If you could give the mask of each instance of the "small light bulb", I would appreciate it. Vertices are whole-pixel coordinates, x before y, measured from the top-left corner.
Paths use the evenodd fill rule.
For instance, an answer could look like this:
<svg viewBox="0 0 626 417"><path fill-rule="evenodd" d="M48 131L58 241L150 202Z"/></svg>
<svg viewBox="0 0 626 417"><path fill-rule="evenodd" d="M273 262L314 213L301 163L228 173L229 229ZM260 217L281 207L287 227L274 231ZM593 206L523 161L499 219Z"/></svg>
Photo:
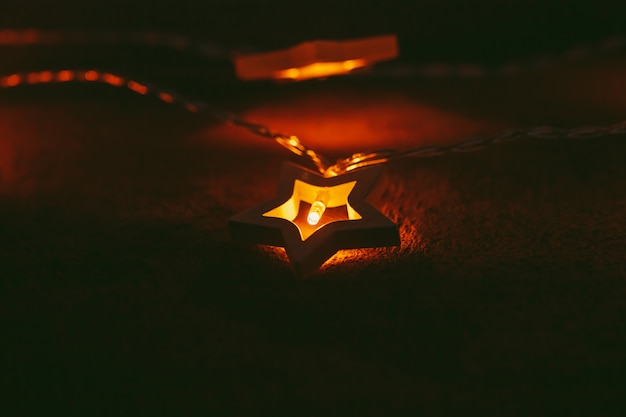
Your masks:
<svg viewBox="0 0 626 417"><path fill-rule="evenodd" d="M317 225L323 214L326 209L326 205L323 202L318 200L313 203L309 211L307 218L308 223L313 226Z"/></svg>
<svg viewBox="0 0 626 417"><path fill-rule="evenodd" d="M311 206L307 217L307 221L310 225L314 226L318 224L324 213L327 207L328 202L330 199L330 194L327 188L324 188L317 193L315 200Z"/></svg>
<svg viewBox="0 0 626 417"><path fill-rule="evenodd" d="M289 143L289 145L293 147L297 147L299 145L299 141L297 137L295 136L291 136L288 143Z"/></svg>

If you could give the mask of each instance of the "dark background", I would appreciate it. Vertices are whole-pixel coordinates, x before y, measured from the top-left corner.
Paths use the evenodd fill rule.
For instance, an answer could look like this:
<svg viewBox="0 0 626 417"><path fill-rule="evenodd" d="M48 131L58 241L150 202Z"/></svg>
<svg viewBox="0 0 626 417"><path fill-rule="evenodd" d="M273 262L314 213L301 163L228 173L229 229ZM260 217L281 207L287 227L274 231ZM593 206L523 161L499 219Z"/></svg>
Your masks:
<svg viewBox="0 0 626 417"><path fill-rule="evenodd" d="M295 279L280 251L236 244L229 239L225 222L235 213L272 197L281 162L292 158L281 148L252 135L145 97L102 85L28 86L0 92L0 350L0 415L13 416L61 413L72 415L417 415L623 415L626 324L626 175L624 134L576 141L529 138L471 153L389 163L390 187L379 208L401 227L402 247L341 252L306 281ZM589 58L515 76L471 79L435 78L402 79L350 77L291 84L239 83L229 64L161 48L118 45L0 47L2 73L64 67L100 67L142 77L299 136L307 143L336 157L365 149L449 143L511 127L604 125L626 119L626 62L622 52L594 53ZM621 2L517 1L235 1L23 2L3 4L0 28L155 30L181 34L231 47L282 48L306 40L398 33L401 65L437 62L493 65L563 50L581 43L591 44L624 31Z"/></svg>

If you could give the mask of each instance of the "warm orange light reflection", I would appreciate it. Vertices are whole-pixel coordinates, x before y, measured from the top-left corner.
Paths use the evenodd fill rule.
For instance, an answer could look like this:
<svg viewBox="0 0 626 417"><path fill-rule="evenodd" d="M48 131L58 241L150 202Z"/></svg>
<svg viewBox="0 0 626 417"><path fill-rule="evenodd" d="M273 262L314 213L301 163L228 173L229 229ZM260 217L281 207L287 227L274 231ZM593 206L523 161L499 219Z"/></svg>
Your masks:
<svg viewBox="0 0 626 417"><path fill-rule="evenodd" d="M158 94L159 99L167 103L172 103L174 100L173 96L167 93L162 92Z"/></svg>
<svg viewBox="0 0 626 417"><path fill-rule="evenodd" d="M18 38L18 34L16 31L10 30L4 30L0 31L0 44L7 44L9 45L17 43Z"/></svg>
<svg viewBox="0 0 626 417"><path fill-rule="evenodd" d="M23 44L27 44L34 43L38 41L40 37L38 31L31 29L25 30L4 30L0 31L0 44L9 45Z"/></svg>
<svg viewBox="0 0 626 417"><path fill-rule="evenodd" d="M279 79L286 79L301 80L315 78L322 78L334 75L346 74L357 68L366 66L369 62L364 59L356 59L340 62L321 62L315 63L298 68L293 68L275 72L274 78Z"/></svg>
<svg viewBox="0 0 626 417"><path fill-rule="evenodd" d="M8 87L13 87L19 85L21 81L21 76L18 74L14 74L7 76L2 79L2 85Z"/></svg>
<svg viewBox="0 0 626 417"><path fill-rule="evenodd" d="M45 83L50 82L53 80L53 76L52 72L48 71L43 71L41 72L31 72L26 75L26 82L29 83L33 84L38 83Z"/></svg>
<svg viewBox="0 0 626 417"><path fill-rule="evenodd" d="M345 74L357 68L364 67L373 63L394 58L398 55L396 35L388 35L367 38L339 41L319 41L305 42L286 50L235 57L235 66L238 77L244 80L267 79L282 79L301 80L315 78L322 78L334 75Z"/></svg>
<svg viewBox="0 0 626 417"><path fill-rule="evenodd" d="M32 73L28 73L26 78L27 82L32 84L40 82L39 81L39 73L35 72L30 72Z"/></svg>
<svg viewBox="0 0 626 417"><path fill-rule="evenodd" d="M134 91L139 94L145 95L147 93L148 89L145 85L143 85L131 80L127 83L128 88Z"/></svg>
<svg viewBox="0 0 626 417"><path fill-rule="evenodd" d="M74 72L69 70L62 70L57 73L56 77L59 82L64 82L71 81L74 77Z"/></svg>
<svg viewBox="0 0 626 417"><path fill-rule="evenodd" d="M356 184L356 180L335 186L327 187L315 186L299 180L295 180L292 196L283 204L263 214L266 217L274 217L288 220L297 226L303 241L310 237L315 232L326 225L337 221L358 220L363 217L348 203L348 197ZM319 215L316 222L312 224L309 219L314 204L320 201L321 195L326 200L325 209Z"/></svg>
<svg viewBox="0 0 626 417"><path fill-rule="evenodd" d="M115 86L119 86L123 85L124 81L121 77L112 74L106 73L102 76L103 81L108 84Z"/></svg>
<svg viewBox="0 0 626 417"><path fill-rule="evenodd" d="M185 108L189 111L193 113L195 113L199 112L200 109L199 108L197 105L191 103L187 103L185 106Z"/></svg>
<svg viewBox="0 0 626 417"><path fill-rule="evenodd" d="M98 72L93 70L88 70L90 71L86 71L84 75L84 79L88 81L97 81L99 77L99 76Z"/></svg>

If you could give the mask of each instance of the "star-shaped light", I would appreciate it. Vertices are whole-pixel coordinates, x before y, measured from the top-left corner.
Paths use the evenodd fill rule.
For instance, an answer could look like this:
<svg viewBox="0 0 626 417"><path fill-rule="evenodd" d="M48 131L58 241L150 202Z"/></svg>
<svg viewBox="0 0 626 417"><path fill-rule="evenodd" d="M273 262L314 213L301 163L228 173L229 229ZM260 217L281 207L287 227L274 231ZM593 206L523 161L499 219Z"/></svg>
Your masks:
<svg viewBox="0 0 626 417"><path fill-rule="evenodd" d="M378 198L383 190L384 166L371 166L333 177L324 177L314 172L291 163L286 163L281 171L277 193L274 199L242 212L232 217L229 222L230 233L233 240L284 247L290 261L298 275L307 275L319 267L338 250L399 245L399 234L397 226L371 205L372 201Z"/></svg>

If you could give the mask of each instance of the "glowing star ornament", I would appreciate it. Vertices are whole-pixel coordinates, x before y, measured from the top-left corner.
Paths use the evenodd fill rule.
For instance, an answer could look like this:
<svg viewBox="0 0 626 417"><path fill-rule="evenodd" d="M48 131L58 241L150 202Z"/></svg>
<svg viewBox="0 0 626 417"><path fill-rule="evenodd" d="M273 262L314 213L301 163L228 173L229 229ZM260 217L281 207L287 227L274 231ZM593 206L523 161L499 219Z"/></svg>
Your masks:
<svg viewBox="0 0 626 417"><path fill-rule="evenodd" d="M229 230L232 238L236 241L283 247L296 273L303 277L314 271L339 250L400 245L398 227L371 205L384 190L384 166L378 165L359 169L335 177L324 177L314 172L291 163L287 163L282 167L276 198L233 216L229 221Z"/></svg>
<svg viewBox="0 0 626 417"><path fill-rule="evenodd" d="M347 74L355 69L368 66L374 63L395 58L398 54L397 39L395 35L386 35L373 37L338 41L320 40L301 43L289 49L263 53L235 56L234 61L237 76L243 80L274 79L281 80L302 80L314 78L323 78L334 75Z"/></svg>

